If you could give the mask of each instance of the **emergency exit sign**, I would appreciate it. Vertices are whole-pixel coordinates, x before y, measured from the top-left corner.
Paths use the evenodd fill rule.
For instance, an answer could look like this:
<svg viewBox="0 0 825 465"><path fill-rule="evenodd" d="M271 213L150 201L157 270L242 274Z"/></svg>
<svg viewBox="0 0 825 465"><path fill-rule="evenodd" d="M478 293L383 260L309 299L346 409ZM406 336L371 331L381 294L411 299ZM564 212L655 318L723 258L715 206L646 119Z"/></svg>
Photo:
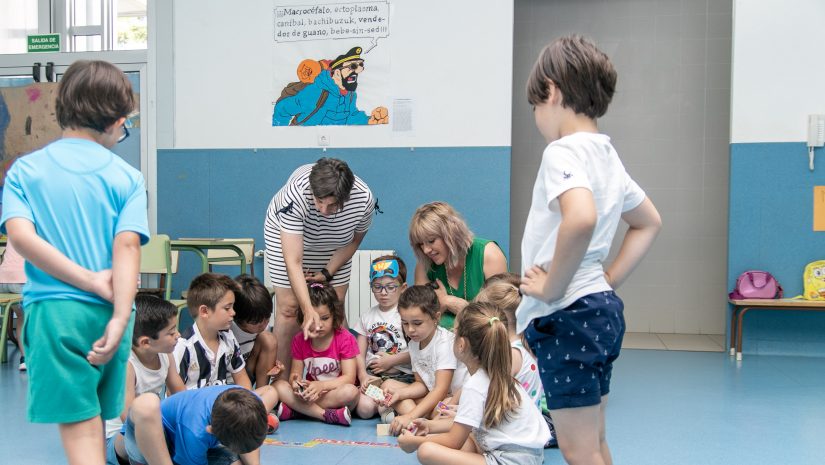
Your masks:
<svg viewBox="0 0 825 465"><path fill-rule="evenodd" d="M60 34L42 34L40 35L27 35L27 52L60 52Z"/></svg>

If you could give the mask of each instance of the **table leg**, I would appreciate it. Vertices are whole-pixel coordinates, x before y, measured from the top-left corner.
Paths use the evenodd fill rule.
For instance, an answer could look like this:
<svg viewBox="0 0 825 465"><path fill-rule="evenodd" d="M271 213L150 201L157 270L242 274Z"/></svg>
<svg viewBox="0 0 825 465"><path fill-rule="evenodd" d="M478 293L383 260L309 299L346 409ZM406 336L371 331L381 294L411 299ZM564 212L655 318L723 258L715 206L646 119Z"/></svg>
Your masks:
<svg viewBox="0 0 825 465"><path fill-rule="evenodd" d="M736 360L741 362L742 358L742 351L743 329L743 322L746 312L756 307L742 307L738 313L737 322L736 355Z"/></svg>
<svg viewBox="0 0 825 465"><path fill-rule="evenodd" d="M735 340L737 332L736 331L736 318L738 310L738 305L732 305L732 311L730 329L730 343L729 348L730 356L735 356Z"/></svg>

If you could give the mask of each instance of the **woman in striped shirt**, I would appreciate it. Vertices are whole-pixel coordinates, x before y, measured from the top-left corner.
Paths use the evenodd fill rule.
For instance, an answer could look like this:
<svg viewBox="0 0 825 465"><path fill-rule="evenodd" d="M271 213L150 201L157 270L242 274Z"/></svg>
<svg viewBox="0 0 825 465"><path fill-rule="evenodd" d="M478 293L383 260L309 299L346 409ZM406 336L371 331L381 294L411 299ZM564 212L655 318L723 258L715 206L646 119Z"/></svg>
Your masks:
<svg viewBox="0 0 825 465"><path fill-rule="evenodd" d="M275 287L276 305L275 335L278 341L278 359L287 366L291 360L290 347L288 343L300 329L295 318L299 308L304 314L303 332L306 338L316 328L317 316L310 303L307 284L313 282L330 283L342 301L347 291L351 267L351 259L370 227L376 202L368 186L352 172L344 161L323 157L314 164L304 165L295 170L286 183L273 198L268 208L264 228L269 277ZM289 374L289 365L281 372Z"/></svg>

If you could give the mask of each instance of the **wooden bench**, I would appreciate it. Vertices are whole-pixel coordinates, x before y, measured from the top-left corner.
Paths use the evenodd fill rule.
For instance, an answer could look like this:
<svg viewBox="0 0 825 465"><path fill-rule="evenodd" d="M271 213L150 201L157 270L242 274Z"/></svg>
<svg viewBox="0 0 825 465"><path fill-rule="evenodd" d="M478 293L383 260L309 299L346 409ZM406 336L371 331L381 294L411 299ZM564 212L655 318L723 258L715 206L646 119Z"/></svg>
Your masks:
<svg viewBox="0 0 825 465"><path fill-rule="evenodd" d="M730 355L735 356L737 361L742 360L743 320L746 313L751 310L783 310L806 311L825 311L825 301L815 301L788 299L750 299L736 300L730 299L729 301L733 306L731 321Z"/></svg>

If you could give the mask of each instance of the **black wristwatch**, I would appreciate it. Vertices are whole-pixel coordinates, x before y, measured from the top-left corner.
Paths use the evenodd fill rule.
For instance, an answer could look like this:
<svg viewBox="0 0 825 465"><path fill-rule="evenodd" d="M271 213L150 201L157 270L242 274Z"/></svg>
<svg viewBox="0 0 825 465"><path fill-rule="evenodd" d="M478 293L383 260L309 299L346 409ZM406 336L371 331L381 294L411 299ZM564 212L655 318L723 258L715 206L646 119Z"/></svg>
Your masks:
<svg viewBox="0 0 825 465"><path fill-rule="evenodd" d="M326 268L322 268L320 271L320 272L325 278L327 283L329 283L332 281L333 277L333 276Z"/></svg>

